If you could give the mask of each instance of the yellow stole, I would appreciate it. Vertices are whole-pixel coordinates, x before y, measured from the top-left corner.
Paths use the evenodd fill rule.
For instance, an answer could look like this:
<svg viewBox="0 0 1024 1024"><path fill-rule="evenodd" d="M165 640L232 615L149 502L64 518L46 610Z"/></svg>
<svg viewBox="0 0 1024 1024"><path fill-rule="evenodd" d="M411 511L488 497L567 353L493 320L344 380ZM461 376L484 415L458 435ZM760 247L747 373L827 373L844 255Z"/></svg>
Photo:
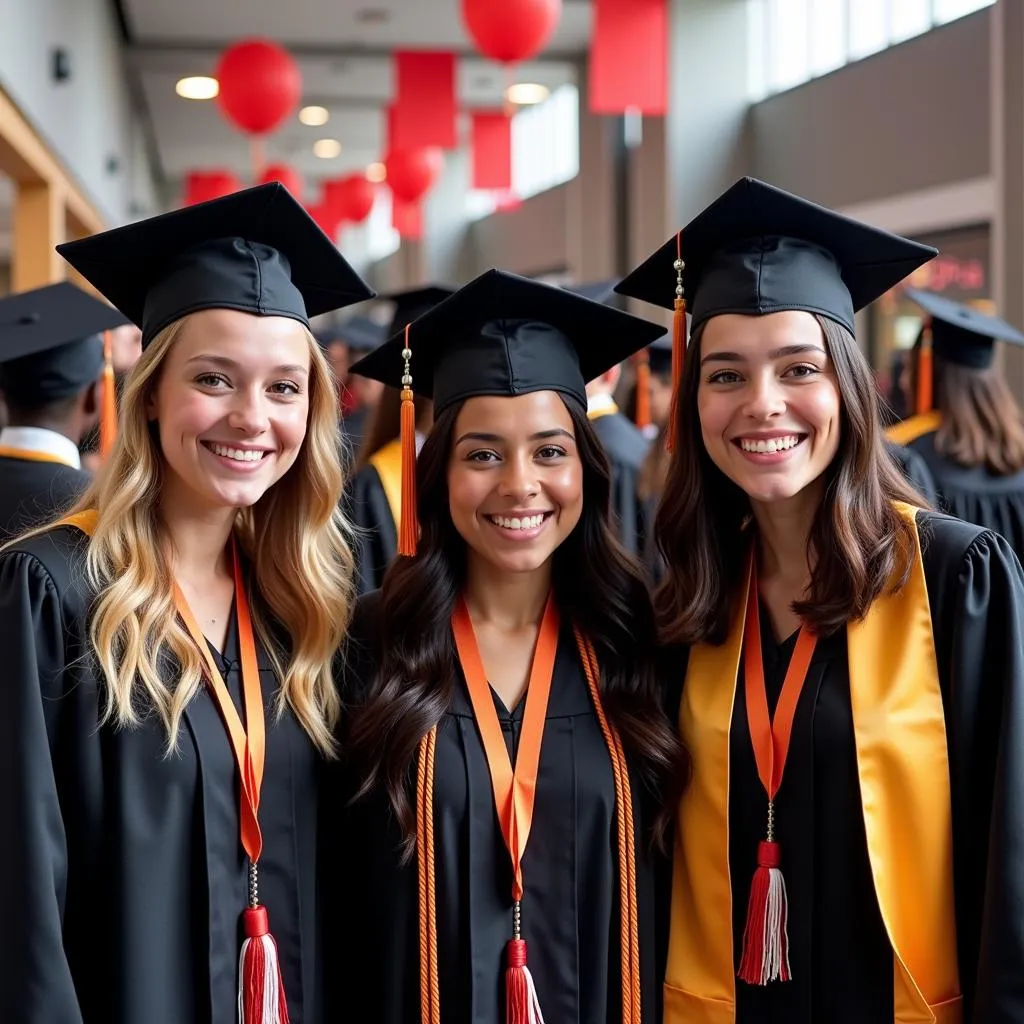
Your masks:
<svg viewBox="0 0 1024 1024"><path fill-rule="evenodd" d="M373 454L368 461L378 473L395 526L396 531L401 520L401 445L400 438L396 438Z"/></svg>
<svg viewBox="0 0 1024 1024"><path fill-rule="evenodd" d="M616 414L619 410L617 405L613 402L606 406L592 411L588 411L587 415L589 420L593 421L606 416Z"/></svg>
<svg viewBox="0 0 1024 1024"><path fill-rule="evenodd" d="M896 424L886 430L886 437L895 444L906 445L926 434L938 430L942 422L942 416L940 412L933 410L925 413L918 414Z"/></svg>
<svg viewBox="0 0 1024 1024"><path fill-rule="evenodd" d="M72 514L54 523L52 527L64 526L64 525L76 527L88 536L93 536L98 519L98 511L95 509L88 509Z"/></svg>
<svg viewBox="0 0 1024 1024"><path fill-rule="evenodd" d="M75 468L71 462L59 456L50 453L7 446L0 446L0 457L29 461L52 463L59 464Z"/></svg>
<svg viewBox="0 0 1024 1024"><path fill-rule="evenodd" d="M961 1024L962 1010L955 931L949 770L945 724L926 583L914 508L900 504L898 509L914 527L915 549L910 581L897 593L878 597L863 620L847 625L849 676L863 814L875 890L894 953L894 1024ZM680 732L694 759L693 780L681 803L675 852L669 955L666 974L664 1024L733 1024L736 1017L728 822L730 730L741 658L748 579L737 597L729 637L722 646L698 645L691 651L680 710Z"/></svg>

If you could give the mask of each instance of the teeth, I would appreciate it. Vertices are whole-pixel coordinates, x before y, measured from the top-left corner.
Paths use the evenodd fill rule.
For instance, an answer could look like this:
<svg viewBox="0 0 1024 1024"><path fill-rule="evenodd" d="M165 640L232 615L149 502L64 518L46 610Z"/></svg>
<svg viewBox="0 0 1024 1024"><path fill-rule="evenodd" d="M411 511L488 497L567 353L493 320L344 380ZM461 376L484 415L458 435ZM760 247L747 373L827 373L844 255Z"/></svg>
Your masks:
<svg viewBox="0 0 1024 1024"><path fill-rule="evenodd" d="M210 444L211 450L217 455L238 461L247 462L253 462L260 461L266 453L260 450L243 450L216 444Z"/></svg>
<svg viewBox="0 0 1024 1024"><path fill-rule="evenodd" d="M794 435L765 440L740 439L740 444L743 450L752 453L772 453L789 449L795 447L801 439Z"/></svg>
<svg viewBox="0 0 1024 1024"><path fill-rule="evenodd" d="M542 524L544 517L543 513L531 516L517 517L489 516L490 520L500 527L507 529L520 530L526 530L536 528Z"/></svg>

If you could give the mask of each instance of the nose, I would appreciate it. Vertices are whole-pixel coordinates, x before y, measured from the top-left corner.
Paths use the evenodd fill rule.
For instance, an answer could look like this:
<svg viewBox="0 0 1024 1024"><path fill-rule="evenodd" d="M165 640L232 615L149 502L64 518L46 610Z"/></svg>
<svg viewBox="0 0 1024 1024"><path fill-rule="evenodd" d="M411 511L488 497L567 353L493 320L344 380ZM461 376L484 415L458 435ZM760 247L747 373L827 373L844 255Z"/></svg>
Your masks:
<svg viewBox="0 0 1024 1024"><path fill-rule="evenodd" d="M764 372L752 376L746 390L745 412L752 419L767 419L784 414L786 407L784 388L777 378L773 368L765 368Z"/></svg>
<svg viewBox="0 0 1024 1024"><path fill-rule="evenodd" d="M518 502L523 502L535 496L539 491L539 486L533 461L529 454L525 453L510 455L505 461L499 483L499 493L504 497L512 498Z"/></svg>
<svg viewBox="0 0 1024 1024"><path fill-rule="evenodd" d="M269 426L267 399L260 388L248 389L240 388L234 398L228 419L229 427L247 436L256 436L266 431Z"/></svg>

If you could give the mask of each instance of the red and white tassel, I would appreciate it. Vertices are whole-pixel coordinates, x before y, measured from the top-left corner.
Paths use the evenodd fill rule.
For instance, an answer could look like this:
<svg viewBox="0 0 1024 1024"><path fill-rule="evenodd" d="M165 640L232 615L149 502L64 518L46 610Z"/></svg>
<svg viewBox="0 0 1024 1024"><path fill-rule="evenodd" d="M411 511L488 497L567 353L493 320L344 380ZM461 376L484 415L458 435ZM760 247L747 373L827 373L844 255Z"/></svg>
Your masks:
<svg viewBox="0 0 1024 1024"><path fill-rule="evenodd" d="M242 943L239 965L239 989L238 1002L239 1024L288 1024L289 1016L276 944L270 932L268 915L265 906L249 907L243 913L243 923L246 937Z"/></svg>
<svg viewBox="0 0 1024 1024"><path fill-rule="evenodd" d="M527 966L527 949L525 939L511 939L507 947L506 990L506 1024L544 1024L543 1016L532 976Z"/></svg>
<svg viewBox="0 0 1024 1024"><path fill-rule="evenodd" d="M778 843L771 841L761 841L758 850L758 865L752 881L738 978L751 985L764 985L777 981L789 981L791 977L787 933L788 905L785 883L780 867L780 853Z"/></svg>

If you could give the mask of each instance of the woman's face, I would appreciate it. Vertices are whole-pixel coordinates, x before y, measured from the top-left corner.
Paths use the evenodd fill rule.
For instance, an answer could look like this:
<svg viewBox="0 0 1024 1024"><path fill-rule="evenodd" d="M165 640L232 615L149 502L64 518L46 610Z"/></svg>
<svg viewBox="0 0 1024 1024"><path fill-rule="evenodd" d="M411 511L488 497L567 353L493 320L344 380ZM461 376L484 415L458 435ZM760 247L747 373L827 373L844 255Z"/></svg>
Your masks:
<svg viewBox="0 0 1024 1024"><path fill-rule="evenodd" d="M473 553L503 572L530 572L544 565L579 522L583 505L583 466L577 449L573 421L560 395L548 390L514 397L484 396L467 399L455 420L447 478L452 522Z"/></svg>
<svg viewBox="0 0 1024 1024"><path fill-rule="evenodd" d="M756 503L768 504L791 499L820 478L837 453L840 439L841 405L837 381L820 326L811 314L803 311L786 311L762 316L725 314L713 317L704 325L700 346L698 405L703 443L714 464Z"/></svg>
<svg viewBox="0 0 1024 1024"><path fill-rule="evenodd" d="M149 418L156 421L170 486L180 485L181 490L208 507L245 507L253 505L295 462L305 437L308 419L311 353L307 334L299 322L285 317L261 317L234 310L211 309L189 314L168 352L156 386L146 405Z"/></svg>

